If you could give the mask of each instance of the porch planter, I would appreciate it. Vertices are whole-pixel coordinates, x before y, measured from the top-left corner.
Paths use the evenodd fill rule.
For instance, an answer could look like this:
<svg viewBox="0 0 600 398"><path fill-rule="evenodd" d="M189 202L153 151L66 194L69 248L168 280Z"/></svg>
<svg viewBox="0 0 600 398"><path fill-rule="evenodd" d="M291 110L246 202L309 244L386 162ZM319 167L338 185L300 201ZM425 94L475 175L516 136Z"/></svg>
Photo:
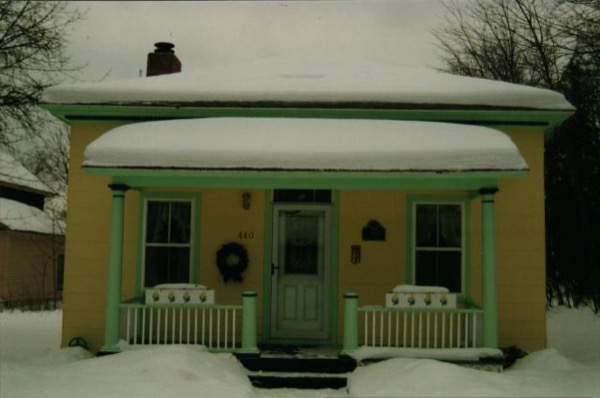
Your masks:
<svg viewBox="0 0 600 398"><path fill-rule="evenodd" d="M145 292L145 304L215 304L215 292L206 288L207 286L190 284L162 284L151 288L147 288Z"/></svg>
<svg viewBox="0 0 600 398"><path fill-rule="evenodd" d="M401 285L394 288L392 292L386 294L386 307L391 308L456 308L457 299L455 293L449 293L447 288L435 286L423 286Z"/></svg>

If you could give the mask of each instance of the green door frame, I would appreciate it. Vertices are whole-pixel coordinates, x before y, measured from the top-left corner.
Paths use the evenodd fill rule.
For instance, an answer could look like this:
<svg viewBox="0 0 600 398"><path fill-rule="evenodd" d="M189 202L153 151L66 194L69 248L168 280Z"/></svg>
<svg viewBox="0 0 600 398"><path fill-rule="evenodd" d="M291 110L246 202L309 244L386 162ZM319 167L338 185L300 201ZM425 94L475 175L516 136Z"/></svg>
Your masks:
<svg viewBox="0 0 600 398"><path fill-rule="evenodd" d="M275 205L272 199L272 190L268 189L265 192L264 238L263 287L263 297L262 310L263 314L262 333L262 343L301 344L333 345L336 343L338 326L337 323L338 316L339 266L339 210L340 198L339 191L332 191L332 200L330 212L330 251L329 255L331 267L330 273L329 284L331 289L330 296L330 303L331 307L329 315L329 338L321 340L312 339L308 340L298 339L290 339L272 338L270 334L271 330L271 294L266 292L272 292L272 280L271 276L272 256L273 230L273 217Z"/></svg>

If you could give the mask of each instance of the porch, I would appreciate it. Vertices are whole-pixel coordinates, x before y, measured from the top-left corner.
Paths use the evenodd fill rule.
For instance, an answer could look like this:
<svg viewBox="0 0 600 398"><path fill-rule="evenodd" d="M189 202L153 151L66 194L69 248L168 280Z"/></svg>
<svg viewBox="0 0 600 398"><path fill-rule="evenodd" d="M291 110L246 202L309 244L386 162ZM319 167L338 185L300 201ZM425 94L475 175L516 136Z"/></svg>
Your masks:
<svg viewBox="0 0 600 398"><path fill-rule="evenodd" d="M473 304L465 304L458 308L390 308L377 305L358 306L358 294L346 293L344 297L343 345L337 348L337 354L350 355L362 348L381 349L380 355L393 354L389 349L406 349L405 353L427 357L427 350L437 350L432 355L442 355L441 349L470 349L483 347L482 325L483 321L483 310ZM120 304L120 339L131 345L196 344L205 346L211 351L257 354L261 352L257 337L257 296L255 292L244 292L240 305L206 304L147 304L141 299L133 299Z"/></svg>

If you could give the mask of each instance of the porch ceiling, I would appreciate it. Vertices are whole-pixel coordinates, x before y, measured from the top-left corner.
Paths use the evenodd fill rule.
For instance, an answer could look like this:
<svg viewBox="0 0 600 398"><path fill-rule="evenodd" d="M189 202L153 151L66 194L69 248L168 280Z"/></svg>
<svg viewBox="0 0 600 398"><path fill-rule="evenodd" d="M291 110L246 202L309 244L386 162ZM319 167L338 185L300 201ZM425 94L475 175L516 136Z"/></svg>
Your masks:
<svg viewBox="0 0 600 398"><path fill-rule="evenodd" d="M207 118L139 123L118 127L104 134L86 148L84 166L95 173L116 176L122 175L157 176L173 173L180 176L233 175L259 176L265 174L320 176L328 179L341 175L348 177L424 176L473 175L487 177L511 174L523 174L528 167L515 145L508 136L497 130L485 127L444 123L410 121L270 118Z"/></svg>

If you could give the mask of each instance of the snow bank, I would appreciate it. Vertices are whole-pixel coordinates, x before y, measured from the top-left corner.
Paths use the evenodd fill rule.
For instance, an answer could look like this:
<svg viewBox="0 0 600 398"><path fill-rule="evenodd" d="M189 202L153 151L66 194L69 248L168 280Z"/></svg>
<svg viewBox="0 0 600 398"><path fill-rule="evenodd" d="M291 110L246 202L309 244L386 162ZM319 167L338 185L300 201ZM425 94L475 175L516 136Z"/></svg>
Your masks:
<svg viewBox="0 0 600 398"><path fill-rule="evenodd" d="M567 360L557 352L545 350L531 355L529 361L523 361L513 370L509 370L503 373L495 373L476 370L428 359L417 359L397 358L358 368L349 378L349 395L359 397L503 397L526 396L546 397L569 396L577 396L598 397L600 393L600 369L582 366L576 368L540 369L538 364L545 361L564 364Z"/></svg>
<svg viewBox="0 0 600 398"><path fill-rule="evenodd" d="M548 341L548 345L555 348L568 357L583 363L600 367L600 316L596 314L588 307L576 309L571 309L564 307L555 307L547 310L547 321L548 327L547 331ZM580 344L577 342L586 342L586 344ZM590 348L595 346L595 350Z"/></svg>
<svg viewBox="0 0 600 398"><path fill-rule="evenodd" d="M205 398L235 398L252 397L252 387L239 362L231 354L211 354L199 347L185 346L160 346L126 351L118 354L64 363L56 363L51 367L38 367L30 366L23 370L24 365L15 365L3 370L2 378L11 381L2 387L2 396L15 398L22 397L71 397L106 398L117 397L140 398L186 396L201 396ZM70 351L72 355L78 355L76 351Z"/></svg>
<svg viewBox="0 0 600 398"><path fill-rule="evenodd" d="M62 312L60 309L55 311L28 312L14 311L0 311L0 363L15 362L20 362L43 357L57 350L60 345L61 338Z"/></svg>
<svg viewBox="0 0 600 398"><path fill-rule="evenodd" d="M139 123L113 128L86 147L84 165L88 167L111 167L240 170L394 171L521 171L527 169L527 165L509 137L500 131L486 127L429 122L375 120L350 120L275 118L209 118L189 120L177 120Z"/></svg>
<svg viewBox="0 0 600 398"><path fill-rule="evenodd" d="M499 107L574 110L561 94L553 91L502 82L447 74L424 68L409 68L401 66L382 64L360 59L329 56L300 56L296 57L275 57L233 65L207 66L198 71L185 71L175 74L98 83L83 83L53 87L44 92L43 102L72 104L81 103L135 103L142 104L216 102L236 102L383 103L467 105L483 105Z"/></svg>
<svg viewBox="0 0 600 398"><path fill-rule="evenodd" d="M92 359L88 352L78 347L59 349L61 311L46 312L0 312L0 397L23 398L39 397L52 398L76 397L105 398L201 397L314 398L351 396L356 397L433 397L437 396L526 397L600 397L600 367L583 365L563 356L554 348L533 353L519 361L503 373L490 373L426 359L397 358L358 368L349 378L349 394L341 390L304 391L291 389L259 390L251 387L239 363L229 354L211 354L196 346L166 346L134 350L128 348L121 354ZM561 308L549 312L549 344L567 350L578 347L578 352L586 352L585 358L600 359L599 335L594 331L600 321L589 309L575 310ZM573 330L573 335L555 332Z"/></svg>

